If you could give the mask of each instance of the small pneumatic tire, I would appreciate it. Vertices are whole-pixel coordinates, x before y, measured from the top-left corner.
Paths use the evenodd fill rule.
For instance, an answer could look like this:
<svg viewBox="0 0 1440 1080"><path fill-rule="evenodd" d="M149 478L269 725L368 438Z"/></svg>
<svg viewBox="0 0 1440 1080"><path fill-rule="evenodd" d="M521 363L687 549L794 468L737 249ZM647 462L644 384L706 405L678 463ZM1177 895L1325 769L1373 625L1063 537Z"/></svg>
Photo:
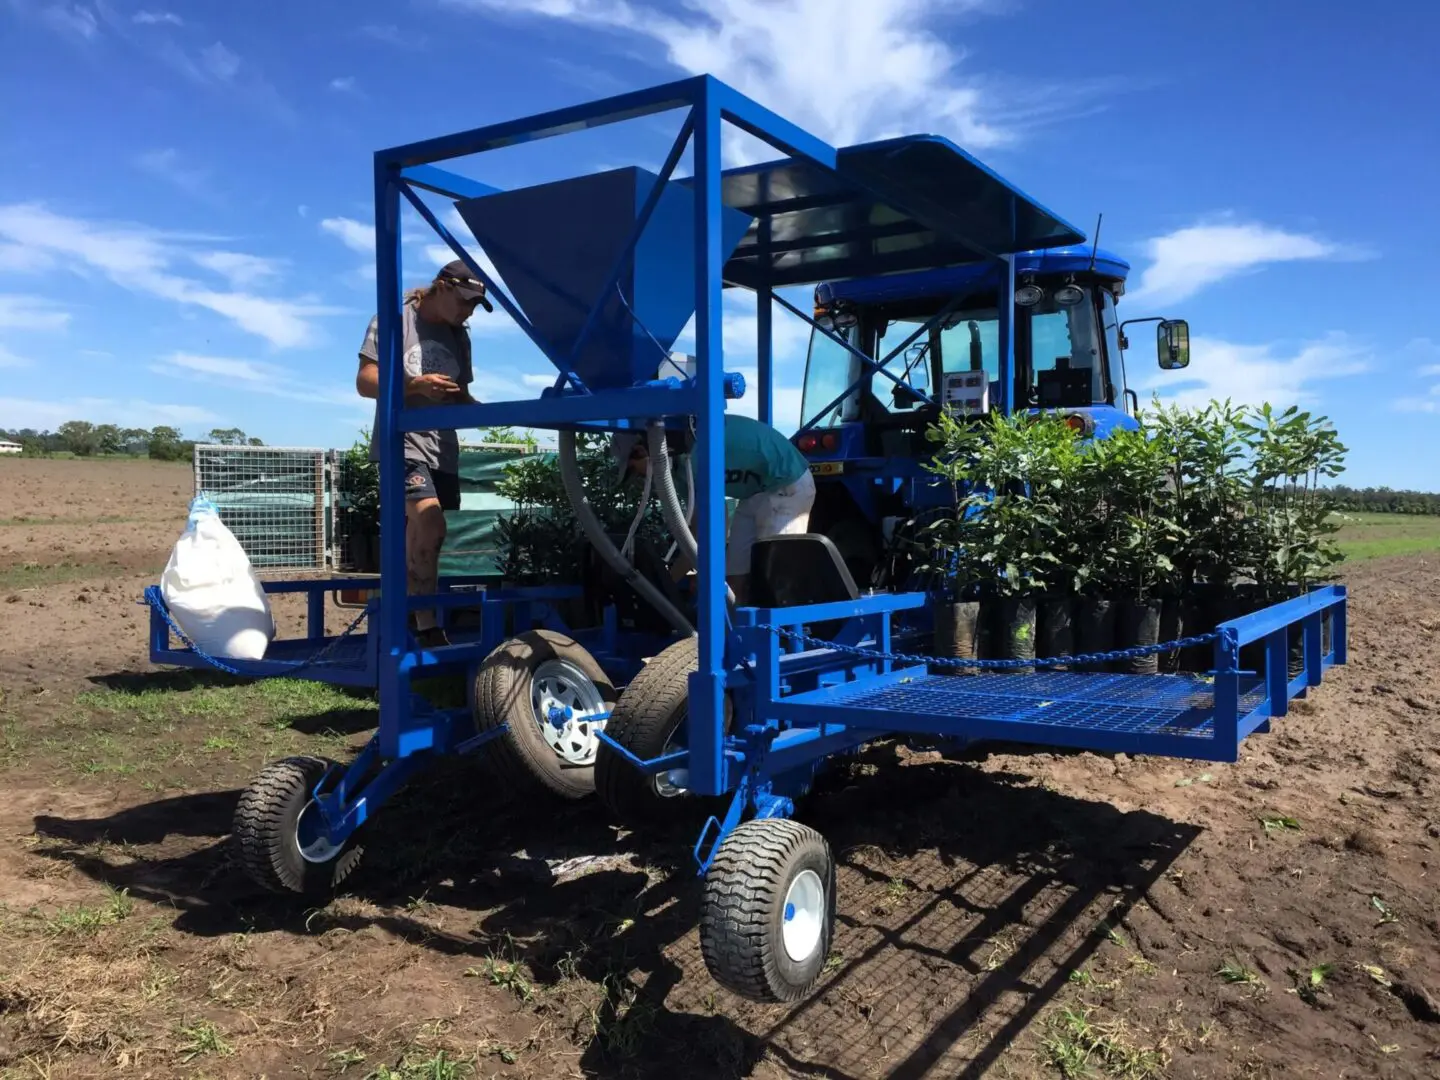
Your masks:
<svg viewBox="0 0 1440 1080"><path fill-rule="evenodd" d="M707 968L718 984L743 997L761 1003L793 1002L807 996L823 972L833 937L835 902L835 865L829 846L819 832L792 819L755 819L738 825L720 845L705 876L699 927L701 950Z"/></svg>
<svg viewBox="0 0 1440 1080"><path fill-rule="evenodd" d="M602 668L585 648L567 636L547 630L532 630L505 641L481 663L474 680L474 722L479 733L507 724L507 731L480 752L492 774L508 785L547 792L571 800L585 798L595 792L595 760L600 746L597 733L606 721L586 722L588 712L610 710L618 695ZM551 704L579 712L558 724L550 723L539 713Z"/></svg>
<svg viewBox="0 0 1440 1080"><path fill-rule="evenodd" d="M269 763L240 795L233 817L232 838L240 867L253 882L274 893L316 898L332 894L358 865L364 852L353 836L338 847L317 836L319 811L313 802L313 790L334 762L310 756L294 756ZM302 841L302 827L309 839Z"/></svg>
<svg viewBox="0 0 1440 1080"><path fill-rule="evenodd" d="M673 740L684 737L688 711L689 676L698 669L697 638L689 637L674 642L649 661L625 688L614 706L605 734L641 760L653 760L679 748ZM644 775L609 745L602 744L596 759L595 782L600 799L617 822L633 829L652 831L682 831L698 827L709 813L723 812L723 799L701 797L670 784L663 774L655 776ZM731 722L730 703L726 697L725 730Z"/></svg>

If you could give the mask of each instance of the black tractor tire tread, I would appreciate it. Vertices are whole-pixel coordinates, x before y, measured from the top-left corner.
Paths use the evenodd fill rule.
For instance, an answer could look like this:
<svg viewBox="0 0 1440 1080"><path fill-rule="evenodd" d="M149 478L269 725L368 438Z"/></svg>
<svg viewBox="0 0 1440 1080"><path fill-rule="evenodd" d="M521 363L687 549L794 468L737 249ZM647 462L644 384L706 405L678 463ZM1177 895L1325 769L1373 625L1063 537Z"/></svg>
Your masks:
<svg viewBox="0 0 1440 1080"><path fill-rule="evenodd" d="M314 756L296 755L269 763L240 795L233 817L232 837L239 866L253 882L276 894L314 896L336 889L359 864L364 848L351 843L329 864L310 864L301 858L295 844L295 824L316 783L332 763Z"/></svg>
<svg viewBox="0 0 1440 1080"><path fill-rule="evenodd" d="M690 636L667 647L641 669L619 697L606 728L606 734L642 759L657 757L675 726L674 696L688 697L688 676L698 669L698 640ZM661 799L651 788L651 778L639 772L633 765L602 743L596 762L595 787L603 803L621 823L631 826L655 826L655 803Z"/></svg>
<svg viewBox="0 0 1440 1080"><path fill-rule="evenodd" d="M808 994L822 974L831 939L831 924L828 916L819 948L821 959L807 979L799 984L788 982L780 970L775 951L782 947L771 929L775 907L784 901L786 869L806 847L822 852L829 871L825 876L827 906L833 910L835 880L830 848L821 833L792 819L761 819L741 823L720 846L705 877L699 936L703 959L713 978L728 990L755 1002L779 1003L796 1001Z"/></svg>
<svg viewBox="0 0 1440 1080"><path fill-rule="evenodd" d="M531 630L506 640L492 652L480 666L475 676L474 715L477 730L482 732L508 719L509 730L479 752L492 776L514 789L529 792L545 792L570 800L584 799L595 792L595 767L569 765L542 739L535 725L528 684L518 695L516 661L529 663L531 671L547 658L568 660L593 680L603 699L614 706L617 696L611 681L589 651L568 636L549 630Z"/></svg>

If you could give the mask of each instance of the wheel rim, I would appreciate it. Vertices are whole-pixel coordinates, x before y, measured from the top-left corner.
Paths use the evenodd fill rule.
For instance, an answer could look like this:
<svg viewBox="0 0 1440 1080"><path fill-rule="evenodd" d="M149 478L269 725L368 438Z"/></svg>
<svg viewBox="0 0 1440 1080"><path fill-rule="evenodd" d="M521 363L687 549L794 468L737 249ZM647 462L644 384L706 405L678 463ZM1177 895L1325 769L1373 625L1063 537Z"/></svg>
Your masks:
<svg viewBox="0 0 1440 1080"><path fill-rule="evenodd" d="M546 742L560 758L573 765L584 766L593 765L599 746L598 734L606 721L590 719L596 714L606 712L606 704L596 684L570 661L552 658L541 663L532 675L532 703L535 719Z"/></svg>
<svg viewBox="0 0 1440 1080"><path fill-rule="evenodd" d="M821 940L824 921L825 903L825 890L820 878L814 871L806 869L796 876L786 893L781 930L782 944L787 955L793 962L802 963L813 955Z"/></svg>
<svg viewBox="0 0 1440 1080"><path fill-rule="evenodd" d="M328 839L324 825L323 816L313 798L302 810L296 821L295 837L297 850L304 861L313 864L323 864L332 861L341 850Z"/></svg>

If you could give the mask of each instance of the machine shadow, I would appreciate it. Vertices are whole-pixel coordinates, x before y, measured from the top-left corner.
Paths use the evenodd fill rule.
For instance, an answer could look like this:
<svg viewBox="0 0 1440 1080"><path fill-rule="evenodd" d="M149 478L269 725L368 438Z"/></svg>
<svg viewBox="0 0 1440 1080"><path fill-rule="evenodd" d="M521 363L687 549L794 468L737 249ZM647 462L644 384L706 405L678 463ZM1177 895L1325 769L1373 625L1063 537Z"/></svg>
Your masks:
<svg viewBox="0 0 1440 1080"><path fill-rule="evenodd" d="M269 929L302 935L375 926L427 950L463 957L481 973L520 970L537 991L580 1000L593 1033L580 1064L588 1075L674 1076L704 1065L706 1075L745 1077L766 1055L795 1074L849 1080L878 1074L902 1080L933 1076L979 1077L1041 1012L1201 831L1156 815L1059 794L1022 777L924 755L897 762L894 748L883 743L840 765L801 806L801 817L828 837L839 866L838 918L832 954L817 991L793 1007L759 1006L720 992L705 969L696 934L700 889L686 836L643 837L616 831L589 800L574 804L508 799L475 782L474 763L445 761L392 801L368 831L365 862L344 891L348 898L320 909L259 894L229 863L226 842L236 792L176 797L93 820L35 819L43 850L102 882L176 910L175 928L198 937ZM427 904L478 915L465 934L440 929L422 913ZM95 850L101 840L136 845L120 866Z"/></svg>

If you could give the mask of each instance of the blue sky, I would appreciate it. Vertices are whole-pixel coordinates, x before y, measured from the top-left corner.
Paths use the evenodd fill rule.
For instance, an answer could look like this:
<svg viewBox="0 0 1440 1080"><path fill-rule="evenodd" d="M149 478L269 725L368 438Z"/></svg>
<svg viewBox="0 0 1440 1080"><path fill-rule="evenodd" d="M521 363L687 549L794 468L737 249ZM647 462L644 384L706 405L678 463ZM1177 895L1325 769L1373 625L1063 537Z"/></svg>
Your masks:
<svg viewBox="0 0 1440 1080"><path fill-rule="evenodd" d="M1410 4L1402 33L1392 18L1363 19L1337 0L1081 6L1050 0L366 0L234 5L211 0L0 0L0 427L53 427L68 419L179 426L192 436L233 424L273 444L348 446L371 413L353 392L354 355L374 306L369 163L375 149L707 71L836 144L923 130L949 136L1087 232L1104 211L1103 243L1134 264L1124 313L1189 318L1195 351L1184 380L1154 371L1140 335L1139 384L1191 402L1215 396L1313 407L1333 417L1350 448L1349 482L1440 488L1440 465L1413 446L1440 423L1440 331L1434 325L1440 149L1430 103L1440 101L1440 71L1414 44L1440 35L1440 6ZM658 166L678 120L669 116L485 156L469 172L503 188L629 163ZM550 368L503 314L472 320L482 400L530 396ZM778 422L794 426L806 334L796 319L776 315ZM753 367L753 310L738 300L727 314L727 367ZM413 281L434 272L436 238L411 226L405 269Z"/></svg>

